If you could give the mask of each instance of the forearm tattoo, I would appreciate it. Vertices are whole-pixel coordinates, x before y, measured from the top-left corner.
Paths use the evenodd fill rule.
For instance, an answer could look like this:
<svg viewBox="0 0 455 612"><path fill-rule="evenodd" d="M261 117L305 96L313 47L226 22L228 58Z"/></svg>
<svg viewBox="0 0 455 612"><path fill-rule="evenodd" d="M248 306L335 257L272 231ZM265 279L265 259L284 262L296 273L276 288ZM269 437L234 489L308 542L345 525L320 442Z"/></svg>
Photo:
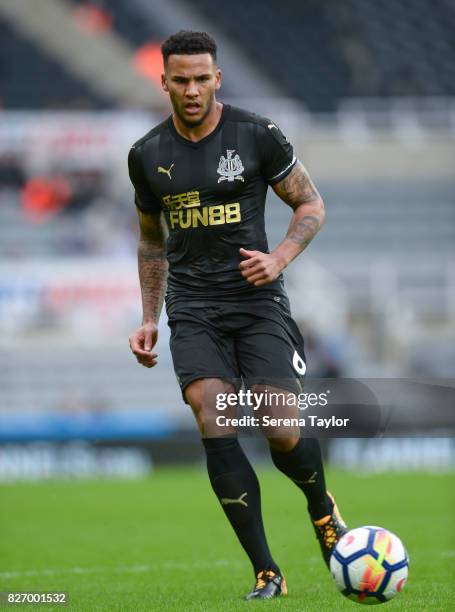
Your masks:
<svg viewBox="0 0 455 612"><path fill-rule="evenodd" d="M166 282L168 265L166 259L166 255L165 244L166 238L164 226L160 215L147 216L139 214L141 233L138 248L138 269L142 296L143 312L144 321L149 318L157 323L162 307L166 286Z"/></svg>
<svg viewBox="0 0 455 612"><path fill-rule="evenodd" d="M320 228L320 220L317 216L311 215L306 215L299 219L296 212L290 224L286 237L300 246L302 250L307 247Z"/></svg>

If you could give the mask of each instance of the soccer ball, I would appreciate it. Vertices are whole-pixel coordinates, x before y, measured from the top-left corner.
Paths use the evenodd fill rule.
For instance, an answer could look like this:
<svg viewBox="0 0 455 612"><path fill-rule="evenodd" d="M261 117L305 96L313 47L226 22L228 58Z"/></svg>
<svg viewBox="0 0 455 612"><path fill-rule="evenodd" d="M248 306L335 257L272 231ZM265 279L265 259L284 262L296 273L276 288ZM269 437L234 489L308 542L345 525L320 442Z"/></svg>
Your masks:
<svg viewBox="0 0 455 612"><path fill-rule="evenodd" d="M365 526L348 531L337 543L330 558L330 567L331 573L339 590L347 597L353 601L365 604L378 604L388 601L401 591L408 577L408 555L401 541L397 536L383 528L374 526Z"/></svg>

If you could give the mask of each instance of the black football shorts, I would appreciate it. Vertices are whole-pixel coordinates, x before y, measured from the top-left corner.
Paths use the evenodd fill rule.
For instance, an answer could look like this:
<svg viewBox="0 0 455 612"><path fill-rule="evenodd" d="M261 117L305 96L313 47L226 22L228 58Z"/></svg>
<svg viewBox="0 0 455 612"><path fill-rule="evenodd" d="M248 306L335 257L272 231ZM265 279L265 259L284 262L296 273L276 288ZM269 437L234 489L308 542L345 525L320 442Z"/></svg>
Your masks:
<svg viewBox="0 0 455 612"><path fill-rule="evenodd" d="M192 301L175 303L167 309L171 333L170 346L175 372L185 401L184 389L194 380L204 378L219 378L230 382L242 380L246 388L256 384L264 384L300 393L306 368L302 335L290 314L286 296L273 299L250 300L234 302L220 301Z"/></svg>

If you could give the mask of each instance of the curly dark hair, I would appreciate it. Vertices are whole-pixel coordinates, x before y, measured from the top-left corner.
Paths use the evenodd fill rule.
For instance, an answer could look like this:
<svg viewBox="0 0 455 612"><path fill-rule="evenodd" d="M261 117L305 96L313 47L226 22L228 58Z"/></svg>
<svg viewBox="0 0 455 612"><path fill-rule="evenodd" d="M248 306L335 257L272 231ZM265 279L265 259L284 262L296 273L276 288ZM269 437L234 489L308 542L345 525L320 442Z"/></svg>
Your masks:
<svg viewBox="0 0 455 612"><path fill-rule="evenodd" d="M205 32L199 32L182 30L177 33L172 35L163 43L161 47L164 63L166 64L169 56L172 54L183 55L190 55L206 53L210 53L216 63L217 47L216 42L210 35Z"/></svg>

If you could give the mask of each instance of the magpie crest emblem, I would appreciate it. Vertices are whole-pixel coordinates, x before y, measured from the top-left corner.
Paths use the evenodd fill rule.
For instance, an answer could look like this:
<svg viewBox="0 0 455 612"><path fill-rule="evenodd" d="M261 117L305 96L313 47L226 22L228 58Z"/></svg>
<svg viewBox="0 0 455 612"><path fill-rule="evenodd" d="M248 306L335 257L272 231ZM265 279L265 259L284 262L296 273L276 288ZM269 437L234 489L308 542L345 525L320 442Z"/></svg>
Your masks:
<svg viewBox="0 0 455 612"><path fill-rule="evenodd" d="M217 172L220 176L218 179L218 183L226 180L230 182L237 180L244 182L244 178L240 175L245 171L241 160L238 154L233 157L235 150L231 150L227 149L227 157L221 156L219 162Z"/></svg>

